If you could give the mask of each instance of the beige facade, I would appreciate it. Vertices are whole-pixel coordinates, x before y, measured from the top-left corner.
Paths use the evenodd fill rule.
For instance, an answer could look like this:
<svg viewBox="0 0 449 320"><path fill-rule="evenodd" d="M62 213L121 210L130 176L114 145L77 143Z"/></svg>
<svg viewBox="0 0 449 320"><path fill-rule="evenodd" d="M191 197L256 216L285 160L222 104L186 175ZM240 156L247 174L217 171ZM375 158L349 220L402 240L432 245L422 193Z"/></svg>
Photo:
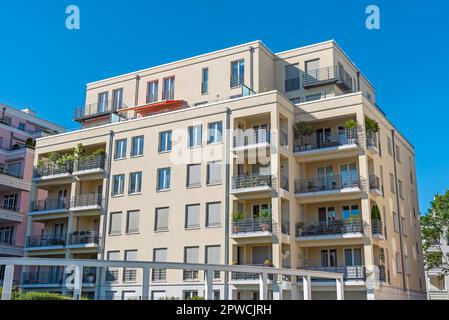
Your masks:
<svg viewBox="0 0 449 320"><path fill-rule="evenodd" d="M413 146L395 129L375 103L374 88L333 41L274 54L262 43L257 41L227 49L93 83L87 85L86 106L76 109L76 120L83 124L82 130L40 139L37 143L36 172L32 187L35 198L38 191L47 192L48 205L38 206L30 212L29 231L33 223L44 223L43 237L30 242L26 250L28 256L79 258L156 260L236 264L272 264L277 267L294 268L311 268L345 273L346 297L354 299L425 299L424 271L421 252L415 167ZM86 274L86 291L100 298L129 298L139 295L141 274L132 270L103 270ZM203 275L196 272L153 270L152 297L202 295ZM216 298L257 299L258 281L250 274L223 274L218 275L214 283ZM299 299L303 283L294 279L270 280L271 296ZM333 298L332 284L316 282L311 297L318 299ZM53 164L54 152L70 154L79 142L86 148L82 154ZM313 133L299 137L294 134L293 125L299 122L311 123ZM368 118L376 121L380 130L369 136L364 126ZM371 212L374 203L380 208L381 218L372 219ZM31 281L25 288L40 287L42 283ZM356 121L356 128L348 129L347 124L351 119ZM181 107L171 110L173 103ZM59 271L43 270L52 274Z"/></svg>

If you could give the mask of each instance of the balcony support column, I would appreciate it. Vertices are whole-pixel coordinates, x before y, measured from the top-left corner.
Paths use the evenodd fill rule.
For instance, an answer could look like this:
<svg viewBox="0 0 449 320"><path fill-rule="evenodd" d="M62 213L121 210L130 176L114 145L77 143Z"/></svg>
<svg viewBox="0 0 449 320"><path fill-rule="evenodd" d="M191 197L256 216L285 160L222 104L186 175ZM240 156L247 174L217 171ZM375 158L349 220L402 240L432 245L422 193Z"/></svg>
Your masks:
<svg viewBox="0 0 449 320"><path fill-rule="evenodd" d="M205 284L204 282L205 287L204 289L205 291L204 296L206 301L207 300L213 300L213 285L214 271L209 269L208 269L204 271L205 277Z"/></svg>
<svg viewBox="0 0 449 320"><path fill-rule="evenodd" d="M14 272L15 266L13 265L6 265L4 275L3 287L2 292L1 300L11 300L12 288L13 288Z"/></svg>
<svg viewBox="0 0 449 320"><path fill-rule="evenodd" d="M143 269L142 284L142 300L150 300L150 284L151 286L150 280L151 268L147 267L144 267Z"/></svg>
<svg viewBox="0 0 449 320"><path fill-rule="evenodd" d="M268 298L268 276L266 272L262 272L259 276L259 296L260 300L267 300Z"/></svg>
<svg viewBox="0 0 449 320"><path fill-rule="evenodd" d="M337 300L344 300L344 282L343 277L336 279L336 288Z"/></svg>
<svg viewBox="0 0 449 320"><path fill-rule="evenodd" d="M280 275L274 275L273 281L272 284L273 296L273 300L281 300L283 299L282 290L282 282L278 280L284 276Z"/></svg>
<svg viewBox="0 0 449 320"><path fill-rule="evenodd" d="M81 298L82 289L83 277L83 266L77 265L76 265L74 270L74 281L73 296L73 300L80 300Z"/></svg>
<svg viewBox="0 0 449 320"><path fill-rule="evenodd" d="M303 288L304 300L310 300L312 299L311 276L303 276Z"/></svg>

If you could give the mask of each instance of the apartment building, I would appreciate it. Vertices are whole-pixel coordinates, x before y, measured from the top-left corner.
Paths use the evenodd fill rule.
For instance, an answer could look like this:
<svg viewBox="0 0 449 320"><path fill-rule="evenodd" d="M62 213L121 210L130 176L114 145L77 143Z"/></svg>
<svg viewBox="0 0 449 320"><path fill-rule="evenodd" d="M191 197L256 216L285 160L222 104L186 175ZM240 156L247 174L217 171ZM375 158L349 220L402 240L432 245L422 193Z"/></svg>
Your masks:
<svg viewBox="0 0 449 320"><path fill-rule="evenodd" d="M19 110L6 105L0 104L0 188L0 256L22 256L25 239L26 222L29 209L29 196L30 192L35 150L34 151L35 139L41 137L63 132L63 128L57 125L37 117L30 108ZM4 271L4 266L0 266L0 282L3 281ZM39 233L39 225L29 232Z"/></svg>
<svg viewBox="0 0 449 320"><path fill-rule="evenodd" d="M77 131L38 139L25 253L33 257L93 258L115 260L143 260L274 266L342 272L345 277L346 299L425 299L425 280L421 247L414 153L413 146L397 131L377 105L374 88L333 40L275 54L259 40L230 48L88 84L85 105L75 109L74 119L83 127ZM140 270L110 268L106 270L84 270L83 291L88 296L103 299L131 299L140 297L142 278ZM152 270L150 296L154 299L173 296L184 298L203 295L203 274L195 270ZM218 299L258 299L258 275L216 272L213 295ZM24 271L22 285L23 289L46 288L53 291L63 290L64 270L55 267ZM302 279L270 278L270 298L301 299ZM317 299L334 299L335 283L313 280L312 298ZM35 223L44 224L44 231L36 238L31 231ZM41 191L48 196L44 201L35 200Z"/></svg>
<svg viewBox="0 0 449 320"><path fill-rule="evenodd" d="M431 300L448 300L449 298L448 290L449 282L449 275L446 275L443 273L441 268L431 268L426 270L426 280L428 299ZM427 249L431 252L437 255L441 255L441 259L448 254L449 250L449 238L443 238L438 241L434 243Z"/></svg>

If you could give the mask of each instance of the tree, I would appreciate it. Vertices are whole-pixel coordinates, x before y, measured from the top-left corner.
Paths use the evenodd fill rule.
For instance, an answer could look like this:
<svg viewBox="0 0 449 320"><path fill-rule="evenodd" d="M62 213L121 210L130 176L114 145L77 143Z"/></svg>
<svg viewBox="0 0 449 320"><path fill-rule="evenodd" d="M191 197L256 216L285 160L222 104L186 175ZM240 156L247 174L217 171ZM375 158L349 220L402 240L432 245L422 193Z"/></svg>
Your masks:
<svg viewBox="0 0 449 320"><path fill-rule="evenodd" d="M440 250L428 250L431 248L440 247L441 245L440 241L443 239L449 240L449 189L442 195L436 194L426 215L421 217L421 228L423 243L424 256L427 270L434 268L441 268L443 276L449 274L449 253L444 253Z"/></svg>

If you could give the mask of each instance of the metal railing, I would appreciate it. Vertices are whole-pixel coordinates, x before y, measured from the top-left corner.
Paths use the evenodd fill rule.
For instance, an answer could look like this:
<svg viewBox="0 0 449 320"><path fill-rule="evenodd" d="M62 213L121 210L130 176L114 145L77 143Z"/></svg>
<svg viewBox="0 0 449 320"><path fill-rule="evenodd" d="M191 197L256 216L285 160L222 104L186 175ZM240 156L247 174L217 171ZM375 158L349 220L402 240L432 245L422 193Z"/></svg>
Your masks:
<svg viewBox="0 0 449 320"><path fill-rule="evenodd" d="M369 175L369 184L370 190L376 189L381 190L380 178L378 176L374 175Z"/></svg>
<svg viewBox="0 0 449 320"><path fill-rule="evenodd" d="M93 194L86 194L73 196L71 200L70 207L74 208L78 207L93 206L102 206L104 198L103 198L102 194L95 193Z"/></svg>
<svg viewBox="0 0 449 320"><path fill-rule="evenodd" d="M314 267L305 267L299 269L327 272L342 273L345 281L366 281L366 270L365 266L342 266L328 267L316 266ZM324 279L317 279L312 277L312 281L328 281Z"/></svg>
<svg viewBox="0 0 449 320"><path fill-rule="evenodd" d="M230 87L237 87L241 85L243 85L244 81L244 74L239 74L241 75L231 75L230 80Z"/></svg>
<svg viewBox="0 0 449 320"><path fill-rule="evenodd" d="M283 234L290 235L290 221L282 221L281 224L281 233Z"/></svg>
<svg viewBox="0 0 449 320"><path fill-rule="evenodd" d="M260 275L259 273L245 272L231 272L231 280L238 281L245 281L258 280L260 279ZM248 264L248 266L262 267L266 267L265 265L261 264ZM268 277L269 280L273 280L273 274L268 275Z"/></svg>
<svg viewBox="0 0 449 320"><path fill-rule="evenodd" d="M34 212L51 210L68 209L69 207L69 202L67 198L46 198L48 199L37 200L31 201L30 211Z"/></svg>
<svg viewBox="0 0 449 320"><path fill-rule="evenodd" d="M10 171L8 170L2 169L4 170L0 170L0 175L4 175L9 176L15 178L22 179L23 177L23 172Z"/></svg>
<svg viewBox="0 0 449 320"><path fill-rule="evenodd" d="M352 78L344 69L344 68L338 65L333 66L312 70L308 70L303 76L303 87L305 88L323 84L329 83L334 81L343 86L348 90L352 90Z"/></svg>
<svg viewBox="0 0 449 320"><path fill-rule="evenodd" d="M275 188L276 179L273 175L250 174L246 175L236 176L232 177L231 186L232 190L236 190L249 188L264 187L269 186L267 187Z"/></svg>
<svg viewBox="0 0 449 320"><path fill-rule="evenodd" d="M83 157L75 160L74 162L74 166L73 171L79 171L97 169L104 169L105 167L106 157L103 153L102 155L90 156Z"/></svg>
<svg viewBox="0 0 449 320"><path fill-rule="evenodd" d="M233 137L233 144L234 148L266 143L269 144L274 137L274 133L269 130L261 129L260 130L248 129L249 130L236 132Z"/></svg>
<svg viewBox="0 0 449 320"><path fill-rule="evenodd" d="M378 278L377 280L381 282L386 282L387 280L387 274L385 266L381 265L379 265L378 268Z"/></svg>
<svg viewBox="0 0 449 320"><path fill-rule="evenodd" d="M19 208L19 204L18 203L14 203L0 202L0 209L16 212L20 212Z"/></svg>
<svg viewBox="0 0 449 320"><path fill-rule="evenodd" d="M92 117L104 115L121 109L127 108L127 105L123 101L117 102L113 100L109 100L103 104L97 103L89 104L84 106L76 107L74 111L74 120L77 121Z"/></svg>
<svg viewBox="0 0 449 320"><path fill-rule="evenodd" d="M281 188L287 191L289 191L289 180L288 176L286 176L282 175L281 178Z"/></svg>
<svg viewBox="0 0 449 320"><path fill-rule="evenodd" d="M363 233L363 226L361 218L352 218L343 221L339 220L332 223L311 224L306 226L304 226L300 223L297 224L296 229L296 237L320 236L335 235L350 233Z"/></svg>
<svg viewBox="0 0 449 320"><path fill-rule="evenodd" d="M186 281L194 281L198 280L198 270L183 270L183 280Z"/></svg>
<svg viewBox="0 0 449 320"><path fill-rule="evenodd" d="M351 145L358 144L358 135L356 129L342 129L339 133L335 134L322 134L314 133L309 136L301 136L295 138L295 145L294 152L301 152L332 147L337 147L347 145Z"/></svg>
<svg viewBox="0 0 449 320"><path fill-rule="evenodd" d="M366 132L366 142L368 147L373 147L378 148L378 137L377 133L372 133Z"/></svg>
<svg viewBox="0 0 449 320"><path fill-rule="evenodd" d="M90 244L94 244L98 245L100 242L101 238L98 231L74 231L73 233L69 233L68 236L68 245L79 245Z"/></svg>
<svg viewBox="0 0 449 320"><path fill-rule="evenodd" d="M61 237L56 237L53 235L43 235L41 236L29 236L27 237L26 246L28 248L38 247L57 246L65 246L66 242L66 236L64 235L59 236Z"/></svg>
<svg viewBox="0 0 449 320"><path fill-rule="evenodd" d="M152 281L166 281L167 270L165 269L152 269Z"/></svg>
<svg viewBox="0 0 449 320"><path fill-rule="evenodd" d="M147 95L146 98L146 102L147 104L154 103L158 102L158 98L157 94L152 94L154 95Z"/></svg>
<svg viewBox="0 0 449 320"><path fill-rule="evenodd" d="M344 176L338 175L336 176L332 176L320 178L311 178L296 180L295 183L295 193L300 194L305 193L327 191L336 190L340 190L346 188L362 188L362 180L356 175Z"/></svg>
<svg viewBox="0 0 449 320"><path fill-rule="evenodd" d="M231 225L232 234L239 234L259 232L273 232L275 228L276 223L271 218L252 218L233 221Z"/></svg>
<svg viewBox="0 0 449 320"><path fill-rule="evenodd" d="M34 167L33 177L36 178L54 175L69 173L72 173L73 169L73 162L68 160L65 164L59 165L52 163L47 163Z"/></svg>
<svg viewBox="0 0 449 320"><path fill-rule="evenodd" d="M281 130L280 133L280 145L285 148L288 149L288 133L284 131Z"/></svg>
<svg viewBox="0 0 449 320"><path fill-rule="evenodd" d="M383 235L383 225L381 220L374 219L376 220L371 220L371 224L372 234L375 235Z"/></svg>
<svg viewBox="0 0 449 320"><path fill-rule="evenodd" d="M0 245L4 245L13 246L15 245L15 240L12 238L0 238Z"/></svg>
<svg viewBox="0 0 449 320"><path fill-rule="evenodd" d="M22 273L21 284L26 285L49 285L62 286L64 279L64 268L58 268L57 270L51 271L29 272Z"/></svg>

